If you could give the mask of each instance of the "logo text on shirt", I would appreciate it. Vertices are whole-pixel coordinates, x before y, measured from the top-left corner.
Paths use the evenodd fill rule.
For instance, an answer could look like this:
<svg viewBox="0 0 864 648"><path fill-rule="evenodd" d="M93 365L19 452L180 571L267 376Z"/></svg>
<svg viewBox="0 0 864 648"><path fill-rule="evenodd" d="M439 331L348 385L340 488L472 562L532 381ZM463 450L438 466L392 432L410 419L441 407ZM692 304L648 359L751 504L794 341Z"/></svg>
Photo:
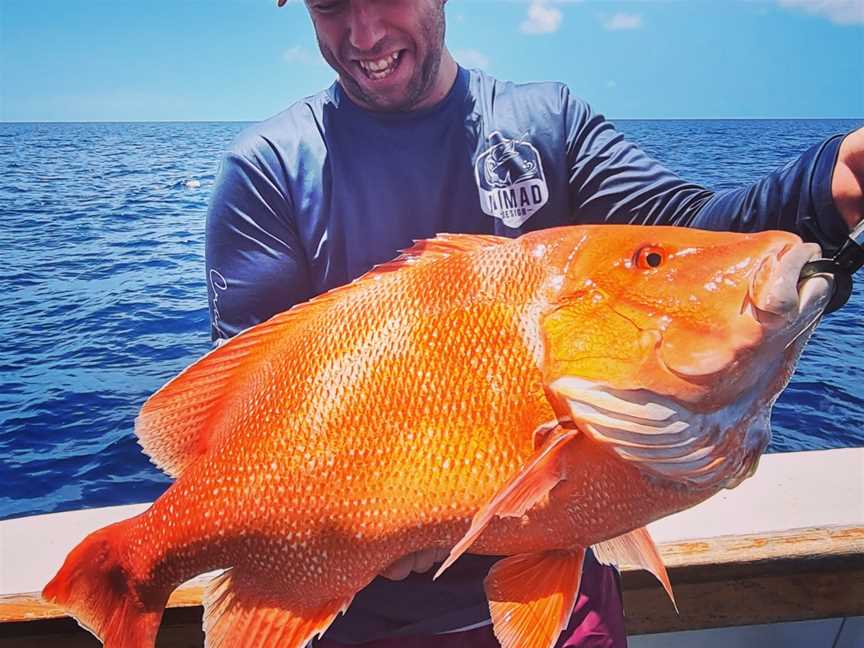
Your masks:
<svg viewBox="0 0 864 648"><path fill-rule="evenodd" d="M543 170L540 156L536 148L525 139L506 139L496 130L488 138L491 144L489 148L479 155L475 163L475 174L480 196L481 207L486 214L501 219L507 227L515 228L519 227L548 201L549 194Z"/></svg>
<svg viewBox="0 0 864 648"><path fill-rule="evenodd" d="M212 292L210 297L211 301L211 321L213 329L223 338L229 337L222 327L221 317L219 309L219 293L228 289L228 283L224 276L216 269L210 269L208 274L209 280L209 286Z"/></svg>

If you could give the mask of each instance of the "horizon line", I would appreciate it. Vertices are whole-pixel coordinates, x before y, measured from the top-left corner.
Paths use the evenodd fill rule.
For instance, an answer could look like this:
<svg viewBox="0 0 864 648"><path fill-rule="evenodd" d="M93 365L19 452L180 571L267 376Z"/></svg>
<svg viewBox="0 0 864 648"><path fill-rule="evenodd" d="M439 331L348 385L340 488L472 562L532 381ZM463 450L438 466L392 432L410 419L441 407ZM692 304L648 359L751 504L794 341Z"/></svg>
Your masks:
<svg viewBox="0 0 864 648"><path fill-rule="evenodd" d="M154 124L207 123L259 123L269 118L257 119L195 119L191 120L179 119L151 120L145 119L123 120L0 120L0 124ZM840 121L864 121L864 116L810 117L615 117L605 116L610 121L823 121L827 120Z"/></svg>

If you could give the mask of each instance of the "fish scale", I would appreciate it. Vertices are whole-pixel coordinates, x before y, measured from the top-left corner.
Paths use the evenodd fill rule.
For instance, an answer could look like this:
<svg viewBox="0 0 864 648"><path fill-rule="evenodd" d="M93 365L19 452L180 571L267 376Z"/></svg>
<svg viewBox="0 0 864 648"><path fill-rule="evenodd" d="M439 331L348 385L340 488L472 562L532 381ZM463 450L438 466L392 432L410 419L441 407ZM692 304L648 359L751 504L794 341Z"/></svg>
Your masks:
<svg viewBox="0 0 864 648"><path fill-rule="evenodd" d="M536 232L517 239L447 235L418 244L400 258L353 282L245 331L188 368L149 399L135 424L143 449L177 480L148 510L136 517L96 532L75 549L43 595L60 603L111 646L151 646L168 595L179 583L206 571L226 569L205 594L205 626L209 646L280 645L297 648L324 630L360 589L396 559L428 547L452 550L441 571L464 551L509 556L495 565L486 582L495 633L506 648L547 648L554 643L574 601L585 548L596 544L600 553L650 568L672 595L663 565L643 527L648 522L701 501L724 485L707 479L700 488L660 476L617 454L567 403L590 387L635 393L650 387L658 399L711 397L702 380L690 383L660 362L657 341L669 334L686 356L707 328L697 309L729 320L711 329L713 345L726 334L730 345L752 343L758 326L739 311L758 260L797 239L789 234L747 236L662 228L588 226ZM681 312L681 294L732 265L743 278L702 294L675 318L659 319L666 303ZM640 248L664 244L680 288L653 269L633 267ZM734 447L746 432L744 424L731 427L718 452ZM593 380L601 373L605 381L558 388L570 379ZM714 258L692 253L697 245L713 250ZM683 358L688 368L699 366L699 355ZM646 338L650 326L669 327Z"/></svg>

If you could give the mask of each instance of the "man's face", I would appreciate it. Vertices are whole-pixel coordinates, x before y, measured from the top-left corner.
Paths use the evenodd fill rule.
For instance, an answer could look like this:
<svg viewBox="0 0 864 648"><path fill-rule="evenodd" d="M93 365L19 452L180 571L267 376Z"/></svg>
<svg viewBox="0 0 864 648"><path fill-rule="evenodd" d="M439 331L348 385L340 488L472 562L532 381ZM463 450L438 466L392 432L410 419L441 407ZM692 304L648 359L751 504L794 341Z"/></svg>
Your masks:
<svg viewBox="0 0 864 648"><path fill-rule="evenodd" d="M424 107L443 97L440 86L442 82L440 71L445 30L444 7L445 0L305 0L315 28L321 54L338 73L343 87L354 101L369 109L385 111L404 111Z"/></svg>

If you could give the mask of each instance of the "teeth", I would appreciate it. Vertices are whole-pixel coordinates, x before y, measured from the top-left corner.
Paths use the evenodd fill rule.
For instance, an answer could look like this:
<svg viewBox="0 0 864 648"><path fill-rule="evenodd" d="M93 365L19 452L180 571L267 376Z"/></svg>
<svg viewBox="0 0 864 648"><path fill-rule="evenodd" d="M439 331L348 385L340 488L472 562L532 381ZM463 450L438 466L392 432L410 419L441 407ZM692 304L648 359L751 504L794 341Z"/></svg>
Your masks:
<svg viewBox="0 0 864 648"><path fill-rule="evenodd" d="M380 79L390 73L398 60L400 52L396 52L386 57L372 61L358 61L360 66L372 79Z"/></svg>

